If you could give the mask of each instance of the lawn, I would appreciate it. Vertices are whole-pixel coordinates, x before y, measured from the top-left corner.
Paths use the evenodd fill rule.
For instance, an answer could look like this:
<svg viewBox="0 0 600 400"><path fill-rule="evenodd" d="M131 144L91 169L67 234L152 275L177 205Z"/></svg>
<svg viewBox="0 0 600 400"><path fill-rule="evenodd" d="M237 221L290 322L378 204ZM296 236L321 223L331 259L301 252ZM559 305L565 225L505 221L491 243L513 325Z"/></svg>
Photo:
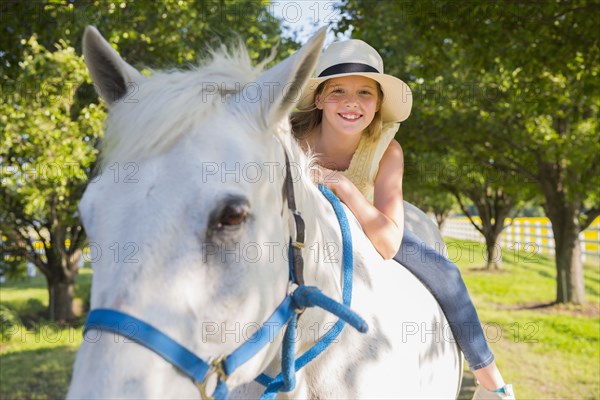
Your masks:
<svg viewBox="0 0 600 400"><path fill-rule="evenodd" d="M472 242L451 239L447 239L450 250L448 255L458 264L482 321L497 363L506 381L514 384L517 399L600 399L600 266L591 262L585 264L584 271L588 304L581 306L554 305L556 286L556 273L553 260L543 255L520 253L509 250L503 253L503 270L490 272L484 270L483 246ZM467 398L473 392L466 389L461 397ZM467 383L471 376L467 371Z"/></svg>
<svg viewBox="0 0 600 400"><path fill-rule="evenodd" d="M498 365L506 380L514 384L518 399L600 399L600 265L589 263L584 266L588 304L584 306L559 306L551 304L555 294L555 271L552 260L544 256L505 251L503 271L489 272L482 269L484 265L481 244L449 239L449 255L460 267L483 324ZM44 278L37 277L19 282L9 282L0 285L0 316L2 339L0 343L0 399L52 399L65 397L75 353L81 342L81 324L65 327L46 322L44 315L48 300ZM87 305L92 271L84 268L79 275L76 296L80 304ZM461 399L472 396L472 375L467 370Z"/></svg>
<svg viewBox="0 0 600 400"><path fill-rule="evenodd" d="M0 399L56 399L65 397L76 352L82 340L81 323L70 326L62 326L46 321L46 308L48 304L48 296L45 279L39 274L38 276L20 281L0 284ZM91 279L91 269L81 269L78 276L74 302L87 304Z"/></svg>

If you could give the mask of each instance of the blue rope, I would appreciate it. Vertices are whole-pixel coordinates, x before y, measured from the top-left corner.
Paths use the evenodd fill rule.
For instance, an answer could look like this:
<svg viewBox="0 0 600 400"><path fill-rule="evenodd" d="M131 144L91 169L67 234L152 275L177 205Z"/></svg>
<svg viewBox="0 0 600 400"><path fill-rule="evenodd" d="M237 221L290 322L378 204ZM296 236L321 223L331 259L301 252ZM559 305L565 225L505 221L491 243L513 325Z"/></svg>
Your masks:
<svg viewBox="0 0 600 400"><path fill-rule="evenodd" d="M295 302L291 296L287 296L277 308L264 324L247 340L228 356L224 359L223 364L226 374L230 375L241 365L242 365L250 359L257 353L257 349L261 349L271 342L271 338L278 333L295 314Z"/></svg>
<svg viewBox="0 0 600 400"><path fill-rule="evenodd" d="M283 385L281 389L282 391L287 392L293 390L296 384L295 377L294 360L295 362L295 343L297 328L297 314L294 315L289 323L284 336L284 343L282 351L282 361Z"/></svg>
<svg viewBox="0 0 600 400"><path fill-rule="evenodd" d="M275 399L278 393L280 392L284 385L280 375L278 375L278 377L271 382L263 394L260 398L260 400L271 400Z"/></svg>
<svg viewBox="0 0 600 400"><path fill-rule="evenodd" d="M227 385L225 381L221 380L219 380L214 392L212 396L215 400L227 400L229 396L229 393Z"/></svg>
<svg viewBox="0 0 600 400"><path fill-rule="evenodd" d="M303 285L297 288L292 294L292 298L298 309L317 306L337 316L349 324L362 333L366 333L368 329L367 323L359 316L348 307L339 303L322 293L322 291L316 287Z"/></svg>
<svg viewBox="0 0 600 400"><path fill-rule="evenodd" d="M340 201L333 192L323 185L319 185L319 189L331 204L337 217L340 227L342 238L343 272L343 290L342 292L343 304L351 307L353 276L353 264L352 241L349 224L347 218Z"/></svg>
<svg viewBox="0 0 600 400"><path fill-rule="evenodd" d="M294 316L288 327L285 334L282 352L282 372L273 378L263 373L256 378L257 382L267 387L260 399L265 400L274 399L279 392L293 390L295 386L295 373L322 353L339 335L347 322L364 334L368 329L366 322L350 309L352 295L353 265L352 242L349 224L342 206L338 198L325 186L319 184L319 189L331 204L337 217L342 235L343 254L343 282L342 297L343 305L323 294L317 287L299 286L291 296L298 308L318 306L334 314L340 318L336 323L318 342L295 361L293 367L290 361L295 355L295 345L290 337L295 338L297 320Z"/></svg>

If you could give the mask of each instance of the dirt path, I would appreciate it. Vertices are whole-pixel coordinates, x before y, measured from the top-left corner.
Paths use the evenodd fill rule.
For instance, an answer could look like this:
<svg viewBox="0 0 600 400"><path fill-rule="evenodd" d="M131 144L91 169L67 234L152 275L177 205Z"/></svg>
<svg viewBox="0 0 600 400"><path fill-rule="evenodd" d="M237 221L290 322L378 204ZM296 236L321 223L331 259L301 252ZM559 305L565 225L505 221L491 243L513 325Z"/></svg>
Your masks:
<svg viewBox="0 0 600 400"><path fill-rule="evenodd" d="M475 385L475 380L474 376L470 370L466 369L463 374L462 384L458 399L461 400L471 400L473 396L475 389L476 383Z"/></svg>

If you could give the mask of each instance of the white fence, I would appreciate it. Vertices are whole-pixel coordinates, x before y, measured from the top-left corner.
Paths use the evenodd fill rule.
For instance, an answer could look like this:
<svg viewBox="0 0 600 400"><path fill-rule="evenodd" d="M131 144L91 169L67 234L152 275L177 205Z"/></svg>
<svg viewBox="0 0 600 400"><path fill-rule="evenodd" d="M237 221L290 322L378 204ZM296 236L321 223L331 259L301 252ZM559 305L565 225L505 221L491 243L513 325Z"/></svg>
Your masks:
<svg viewBox="0 0 600 400"><path fill-rule="evenodd" d="M542 253L550 255L555 254L555 245L551 223L547 218L517 218L513 220L507 220L506 224L511 223L501 234L499 244L504 248L514 249L516 245L523 247L528 246L528 252ZM484 242L484 237L471 223L466 217L448 218L441 233L445 236L460 239ZM582 261L591 260L600 260L600 216L584 231L579 234L582 257ZM475 217L475 221L479 224L480 220Z"/></svg>

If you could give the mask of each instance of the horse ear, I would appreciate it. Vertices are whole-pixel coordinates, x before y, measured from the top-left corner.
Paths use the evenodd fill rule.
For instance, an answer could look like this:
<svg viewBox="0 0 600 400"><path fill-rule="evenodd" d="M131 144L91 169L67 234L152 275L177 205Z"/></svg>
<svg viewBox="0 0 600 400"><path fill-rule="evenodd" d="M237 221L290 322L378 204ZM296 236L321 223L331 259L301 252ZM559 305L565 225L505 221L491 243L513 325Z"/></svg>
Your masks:
<svg viewBox="0 0 600 400"><path fill-rule="evenodd" d="M91 26L87 26L84 33L83 40L83 51L85 62L87 66L98 93L109 105L125 96L128 89L145 79L137 70L123 60L116 50L107 42L95 27Z"/></svg>
<svg viewBox="0 0 600 400"><path fill-rule="evenodd" d="M326 27L323 27L300 49L291 56L260 75L256 82L263 89L260 104L261 110L268 127L288 116L299 100L301 92L314 70L325 39Z"/></svg>

